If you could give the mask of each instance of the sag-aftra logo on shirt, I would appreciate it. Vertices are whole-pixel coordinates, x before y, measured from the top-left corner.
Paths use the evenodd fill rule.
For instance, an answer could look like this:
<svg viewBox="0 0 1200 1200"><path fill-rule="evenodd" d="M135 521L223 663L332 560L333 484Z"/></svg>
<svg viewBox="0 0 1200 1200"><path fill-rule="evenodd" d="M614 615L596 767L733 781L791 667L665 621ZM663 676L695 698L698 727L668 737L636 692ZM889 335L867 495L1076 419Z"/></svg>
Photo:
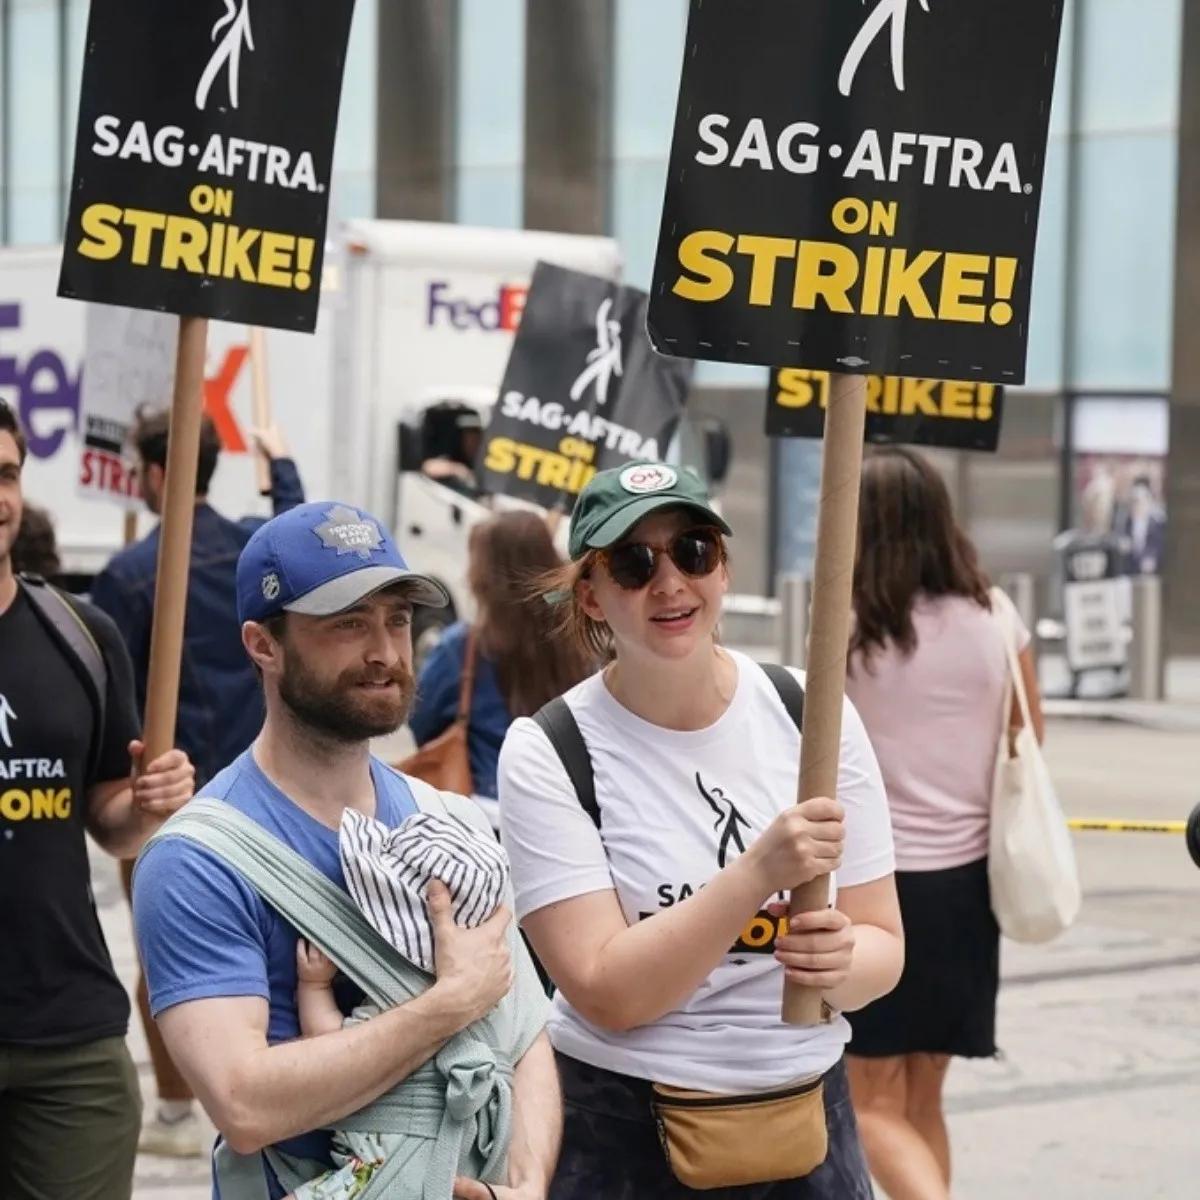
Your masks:
<svg viewBox="0 0 1200 1200"><path fill-rule="evenodd" d="M699 795L714 815L715 855L718 869L723 869L747 849L743 831L750 831L750 823L742 814L724 788L704 781L697 771L695 781ZM773 953L776 938L788 931L787 916L776 917L763 908L749 921L730 950L729 955ZM697 889L689 881L678 885L663 882L657 889L661 909L668 908L694 894ZM650 912L641 912L641 920L654 915Z"/></svg>
<svg viewBox="0 0 1200 1200"><path fill-rule="evenodd" d="M15 823L30 820L68 820L72 811L72 790L55 784L67 777L63 759L33 758L0 758L0 819ZM0 742L9 750L13 749L13 724L18 718L7 698L0 693ZM20 782L26 786L7 786ZM44 786L28 786L36 782Z"/></svg>

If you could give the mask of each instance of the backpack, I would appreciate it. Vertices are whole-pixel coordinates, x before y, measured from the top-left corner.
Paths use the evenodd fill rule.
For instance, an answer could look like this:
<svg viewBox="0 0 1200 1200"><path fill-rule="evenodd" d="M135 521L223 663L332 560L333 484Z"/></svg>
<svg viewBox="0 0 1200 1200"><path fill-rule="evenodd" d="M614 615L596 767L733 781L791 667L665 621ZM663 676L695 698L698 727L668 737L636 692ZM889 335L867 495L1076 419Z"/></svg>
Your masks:
<svg viewBox="0 0 1200 1200"><path fill-rule="evenodd" d="M73 601L38 575L20 573L17 577L18 586L27 598L43 626L60 649L80 679L88 696L95 716L92 739L88 757L88 780L92 782L104 741L108 672L100 645Z"/></svg>
<svg viewBox="0 0 1200 1200"><path fill-rule="evenodd" d="M587 747L571 709L561 696L547 703L532 718L546 734L568 774L581 806L599 830L602 816L596 799L593 767ZM781 665L760 663L760 667L769 679L797 730L802 731L804 699L804 690L790 670Z"/></svg>

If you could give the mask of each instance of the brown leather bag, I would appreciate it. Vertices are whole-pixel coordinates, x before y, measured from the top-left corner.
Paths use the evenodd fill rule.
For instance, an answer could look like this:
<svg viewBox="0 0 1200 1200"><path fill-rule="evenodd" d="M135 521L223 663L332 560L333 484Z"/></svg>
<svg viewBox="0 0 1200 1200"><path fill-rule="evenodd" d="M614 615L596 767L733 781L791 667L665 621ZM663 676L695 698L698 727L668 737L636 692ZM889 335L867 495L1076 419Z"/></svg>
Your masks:
<svg viewBox="0 0 1200 1200"><path fill-rule="evenodd" d="M457 712L454 720L449 727L410 756L394 766L403 773L414 776L441 790L468 796L474 793L468 746L468 731L475 676L477 652L475 629L468 632Z"/></svg>

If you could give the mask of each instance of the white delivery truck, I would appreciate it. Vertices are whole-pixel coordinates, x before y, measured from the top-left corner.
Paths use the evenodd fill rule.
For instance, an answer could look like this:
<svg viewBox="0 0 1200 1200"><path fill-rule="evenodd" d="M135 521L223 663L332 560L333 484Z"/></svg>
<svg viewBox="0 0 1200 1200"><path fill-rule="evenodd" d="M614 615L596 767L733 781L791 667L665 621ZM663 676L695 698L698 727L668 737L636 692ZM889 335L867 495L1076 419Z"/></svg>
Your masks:
<svg viewBox="0 0 1200 1200"><path fill-rule="evenodd" d="M315 336L269 331L266 339L269 387L275 415L300 466L309 497L348 499L391 522L407 555L448 584L458 612L469 608L463 580L467 531L487 510L481 504L420 473L423 461L456 452L452 441L470 413L485 425L501 379L534 266L539 259L613 278L620 276L620 252L610 239L405 222L359 221L344 225L328 247L320 318ZM67 573L84 577L94 574L121 544L124 519L118 506L85 498L76 487L82 460L77 432L85 353L86 306L56 298L59 250L49 247L0 250L0 394L19 412L29 434L30 457L25 474L25 495L52 511ZM210 326L205 407L216 420L225 448L211 494L213 505L230 516L268 512L267 501L256 497L249 431L252 409L248 330L214 321Z"/></svg>
<svg viewBox="0 0 1200 1200"><path fill-rule="evenodd" d="M612 239L410 222L363 220L343 224L327 248L320 317L314 336L269 330L266 338L269 388L274 414L299 465L308 497L348 500L388 520L409 560L446 584L454 609L440 615L424 609L417 641L430 644L442 623L472 611L465 581L467 535L500 499L476 499L421 468L434 459L469 458L470 427L487 426L536 261L542 260L616 280L622 268L618 247ZM0 249L0 394L18 410L30 438L24 493L53 513L66 573L85 579L99 570L123 540L123 514L116 505L85 498L77 487L82 453L77 434L85 353L86 305L57 299L58 247ZM269 514L268 501L257 496L249 433L252 408L248 331L245 327L211 322L204 399L226 446L209 498L225 515ZM685 421L667 457L696 465L718 483L727 466L728 446L722 430L697 431ZM153 518L141 514L142 532Z"/></svg>

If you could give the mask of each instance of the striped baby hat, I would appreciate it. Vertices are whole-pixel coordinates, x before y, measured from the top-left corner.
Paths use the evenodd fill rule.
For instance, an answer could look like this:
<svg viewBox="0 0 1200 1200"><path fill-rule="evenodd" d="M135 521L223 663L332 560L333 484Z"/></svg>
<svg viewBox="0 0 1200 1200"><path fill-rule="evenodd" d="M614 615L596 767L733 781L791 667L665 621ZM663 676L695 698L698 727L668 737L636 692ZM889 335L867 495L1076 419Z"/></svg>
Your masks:
<svg viewBox="0 0 1200 1200"><path fill-rule="evenodd" d="M449 890L454 921L460 926L475 927L492 915L501 904L509 885L510 870L507 856L494 837L484 835L454 815L414 814L393 829L348 807L343 815L339 831L339 854L349 894L368 922L410 962L432 973L435 966L433 930L424 902L428 883L439 879Z"/></svg>

